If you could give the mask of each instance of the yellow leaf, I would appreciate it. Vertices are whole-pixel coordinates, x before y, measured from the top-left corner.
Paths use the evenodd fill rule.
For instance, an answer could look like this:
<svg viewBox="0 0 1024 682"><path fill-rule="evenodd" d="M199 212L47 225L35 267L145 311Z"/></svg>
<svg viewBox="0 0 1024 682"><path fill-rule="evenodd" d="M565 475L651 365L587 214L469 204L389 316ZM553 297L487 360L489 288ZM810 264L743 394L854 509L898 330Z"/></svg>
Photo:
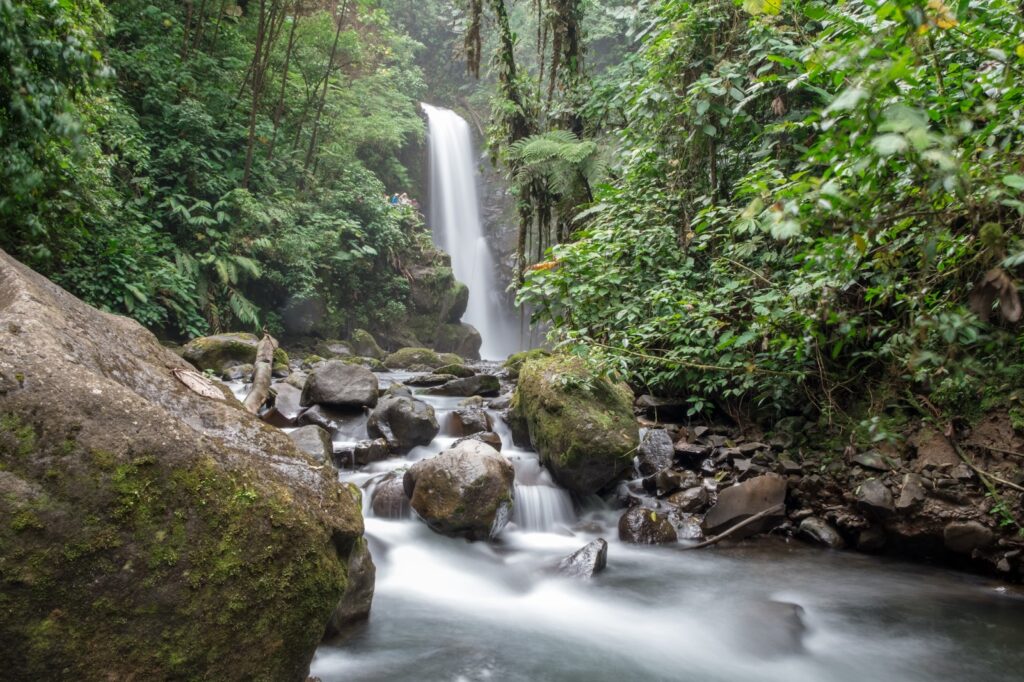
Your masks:
<svg viewBox="0 0 1024 682"><path fill-rule="evenodd" d="M860 254L865 254L867 250L867 244L865 239L861 235L857 234L852 238L856 247Z"/></svg>
<svg viewBox="0 0 1024 682"><path fill-rule="evenodd" d="M1017 46L1015 51L1017 56L1021 59L1024 59L1024 44L1021 44Z"/></svg>

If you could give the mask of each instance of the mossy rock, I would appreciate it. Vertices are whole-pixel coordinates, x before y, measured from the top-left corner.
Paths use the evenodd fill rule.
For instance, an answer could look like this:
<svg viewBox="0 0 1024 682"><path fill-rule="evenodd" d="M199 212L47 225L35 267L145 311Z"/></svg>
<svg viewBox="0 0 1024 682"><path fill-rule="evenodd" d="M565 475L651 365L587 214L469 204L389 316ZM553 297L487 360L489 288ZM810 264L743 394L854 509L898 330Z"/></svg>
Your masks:
<svg viewBox="0 0 1024 682"><path fill-rule="evenodd" d="M479 350L482 344L482 339L479 332L471 325L463 323L457 324L444 324L436 326L436 335L433 342L433 346L437 351L454 353L471 360L480 360Z"/></svg>
<svg viewBox="0 0 1024 682"><path fill-rule="evenodd" d="M384 363L387 366L394 369L404 369L419 365L433 369L449 363L443 362L438 353L430 349L426 348L407 347L390 354L385 358Z"/></svg>
<svg viewBox="0 0 1024 682"><path fill-rule="evenodd" d="M225 333L212 336L196 338L189 342L183 349L182 357L201 371L212 370L220 374L233 365L254 364L259 337L249 333ZM279 348L274 351L273 364L275 371L288 368L289 356L283 349Z"/></svg>
<svg viewBox="0 0 1024 682"><path fill-rule="evenodd" d="M472 369L462 364L456 363L445 365L434 370L434 374L443 375L450 375L457 378L465 378L474 376L477 373Z"/></svg>
<svg viewBox="0 0 1024 682"><path fill-rule="evenodd" d="M564 487L582 496L597 492L630 466L639 442L638 428L632 411L633 395L628 386L611 382L594 374L579 357L557 356L531 358L522 364L517 387L512 402L512 417L529 435L529 439L556 480Z"/></svg>
<svg viewBox="0 0 1024 682"><path fill-rule="evenodd" d="M439 357L445 365L461 365L465 364L465 360L460 356L454 353L449 353L439 353Z"/></svg>
<svg viewBox="0 0 1024 682"><path fill-rule="evenodd" d="M510 378L517 379L521 368L524 362L534 359L550 357L552 355L550 351L543 349L530 349L532 350L523 351L510 355L502 365L508 372Z"/></svg>
<svg viewBox="0 0 1024 682"><path fill-rule="evenodd" d="M199 396L178 379L172 370L190 370L189 364L164 348L136 322L94 310L0 252L0 352L13 371L0 369L0 529L0 633L5 668L19 679L241 679L302 682L328 622L350 585L348 558L361 555L362 522L360 492L319 468L283 434L244 411L228 393L221 399Z"/></svg>
<svg viewBox="0 0 1024 682"><path fill-rule="evenodd" d="M386 353L378 344L374 336L367 331L362 329L357 329L350 334L349 344L354 354L379 360L385 357Z"/></svg>

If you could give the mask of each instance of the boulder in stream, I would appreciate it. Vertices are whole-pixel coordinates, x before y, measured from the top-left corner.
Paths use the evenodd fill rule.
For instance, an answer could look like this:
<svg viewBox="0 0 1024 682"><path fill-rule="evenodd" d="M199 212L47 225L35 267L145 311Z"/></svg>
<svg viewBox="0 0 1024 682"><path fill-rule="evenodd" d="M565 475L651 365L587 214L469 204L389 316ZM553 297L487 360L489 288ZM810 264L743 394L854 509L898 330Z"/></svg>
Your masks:
<svg viewBox="0 0 1024 682"><path fill-rule="evenodd" d="M301 682L327 624L354 580L351 564L363 550L360 491L337 480L334 469L318 468L286 435L245 411L226 389L209 382L133 320L97 311L0 251L0 519L0 611L4 671L26 680L256 679Z"/></svg>
<svg viewBox="0 0 1024 682"><path fill-rule="evenodd" d="M479 441L465 440L433 457L414 463L404 475L404 488L411 505L421 519L434 530L445 535L465 537L472 540L481 540L496 536L511 518L514 495L513 487L514 471L512 464L495 449Z"/></svg>
<svg viewBox="0 0 1024 682"><path fill-rule="evenodd" d="M434 395L451 396L497 396L500 392L499 380L495 376L486 374L478 374L470 377L455 378L443 384L428 389L427 393Z"/></svg>
<svg viewBox="0 0 1024 682"><path fill-rule="evenodd" d="M454 410L449 414L449 422L452 435L459 436L471 435L475 433L491 431L493 426L490 417L486 411L477 407L467 407Z"/></svg>
<svg viewBox="0 0 1024 682"><path fill-rule="evenodd" d="M375 374L365 367L338 360L329 360L316 366L309 375L302 390L301 401L302 406L323 405L339 408L353 408L372 407L377 404L379 392L378 380Z"/></svg>
<svg viewBox="0 0 1024 682"><path fill-rule="evenodd" d="M406 396L386 396L371 413L367 425L367 432L371 439L382 438L386 440L391 451L403 455L418 445L428 445L438 433L440 428L432 407L420 400Z"/></svg>
<svg viewBox="0 0 1024 682"><path fill-rule="evenodd" d="M390 472L379 481L374 488L370 499L371 509L374 515L381 518L396 519L408 518L411 514L411 508L405 492L403 477L405 472Z"/></svg>
<svg viewBox="0 0 1024 682"><path fill-rule="evenodd" d="M844 547L845 543L838 531L822 519L811 516L803 519L800 523L798 529L798 534L802 537L812 542L834 549L840 549Z"/></svg>
<svg viewBox="0 0 1024 682"><path fill-rule="evenodd" d="M590 372L580 358L562 356L540 356L527 361L521 366L519 383L514 395L511 413L513 433L525 433L556 481L565 488L580 495L594 494L631 466L633 454L639 443L638 430L632 410L633 394L625 384L615 384Z"/></svg>
<svg viewBox="0 0 1024 682"><path fill-rule="evenodd" d="M589 579L606 568L607 561L608 543L602 538L597 538L572 554L562 559L559 563L557 569L560 574L570 577Z"/></svg>
<svg viewBox="0 0 1024 682"><path fill-rule="evenodd" d="M379 360L384 358L386 354L377 342L373 335L367 331L362 329L356 329L351 334L349 340L349 345L355 355L371 358Z"/></svg>
<svg viewBox="0 0 1024 682"><path fill-rule="evenodd" d="M629 509L621 516L618 525L619 539L633 544L668 544L677 542L678 538L677 532L667 515L650 509L637 506Z"/></svg>
<svg viewBox="0 0 1024 682"><path fill-rule="evenodd" d="M318 464L331 463L332 445L330 434L320 426L308 425L296 429L287 435L295 443L298 448L314 459Z"/></svg>
<svg viewBox="0 0 1024 682"><path fill-rule="evenodd" d="M422 365L434 369L448 363L443 362L438 353L428 348L406 347L392 353L384 359L384 364L388 367L394 369L406 369L418 365Z"/></svg>

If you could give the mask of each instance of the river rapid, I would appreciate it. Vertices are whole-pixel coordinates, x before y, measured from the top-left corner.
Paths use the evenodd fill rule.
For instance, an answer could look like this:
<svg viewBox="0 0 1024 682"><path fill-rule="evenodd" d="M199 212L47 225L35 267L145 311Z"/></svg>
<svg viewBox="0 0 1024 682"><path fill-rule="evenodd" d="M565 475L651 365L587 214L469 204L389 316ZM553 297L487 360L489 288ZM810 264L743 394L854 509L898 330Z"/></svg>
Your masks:
<svg viewBox="0 0 1024 682"><path fill-rule="evenodd" d="M492 544L439 536L418 520L374 518L368 503L376 476L441 451L455 440L445 430L448 414L460 400L417 395L434 407L443 430L431 445L357 471L342 471L341 478L363 487L367 535L378 573L371 617L337 644L320 647L309 672L324 682L377 681L573 680L772 681L1020 681L1024 676L1024 596L1014 588L951 572L853 553L827 551L783 539L765 538L689 552L679 546L639 547L618 542L616 526L620 513L595 498L586 509L574 509L566 493L555 487L532 453L515 447L498 414L493 413L505 453L517 467L517 488L513 521ZM599 536L609 541L608 568L590 580L566 579L552 570L559 560ZM408 377L400 372L380 375L382 385ZM350 436L364 439L356 423Z"/></svg>

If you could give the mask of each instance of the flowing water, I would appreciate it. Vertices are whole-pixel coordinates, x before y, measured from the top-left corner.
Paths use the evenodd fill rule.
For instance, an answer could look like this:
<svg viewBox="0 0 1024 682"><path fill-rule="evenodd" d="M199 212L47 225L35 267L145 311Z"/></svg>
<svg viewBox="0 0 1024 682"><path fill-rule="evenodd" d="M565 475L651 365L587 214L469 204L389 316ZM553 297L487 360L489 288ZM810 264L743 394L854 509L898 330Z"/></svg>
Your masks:
<svg viewBox="0 0 1024 682"><path fill-rule="evenodd" d="M1024 596L997 584L949 572L856 554L825 551L779 540L762 540L689 552L673 547L634 547L616 540L617 511L598 506L578 514L532 453L514 447L497 414L504 454L513 460L518 476L513 521L494 543L471 543L438 535L418 521L375 518L365 503L366 531L377 568L376 593L369 621L355 629L340 646L321 646L310 671L324 682L381 681L632 681L743 682L1018 681L1024 678ZM609 540L608 568L589 582L562 578L551 570L556 562L598 536ZM341 476L363 487L367 503L375 476L443 450L455 439L443 432L430 446L415 449L407 459L391 459ZM460 399L419 396L434 406L441 425ZM382 384L408 376L396 373L381 376Z"/></svg>
<svg viewBox="0 0 1024 682"><path fill-rule="evenodd" d="M430 221L436 245L450 254L455 277L469 287L469 303L462 320L476 328L482 336L481 356L486 359L503 358L521 349L517 327L506 307L496 276L497 268L482 227L477 174L472 138L468 123L453 111L425 104L421 105L428 118L430 173Z"/></svg>

